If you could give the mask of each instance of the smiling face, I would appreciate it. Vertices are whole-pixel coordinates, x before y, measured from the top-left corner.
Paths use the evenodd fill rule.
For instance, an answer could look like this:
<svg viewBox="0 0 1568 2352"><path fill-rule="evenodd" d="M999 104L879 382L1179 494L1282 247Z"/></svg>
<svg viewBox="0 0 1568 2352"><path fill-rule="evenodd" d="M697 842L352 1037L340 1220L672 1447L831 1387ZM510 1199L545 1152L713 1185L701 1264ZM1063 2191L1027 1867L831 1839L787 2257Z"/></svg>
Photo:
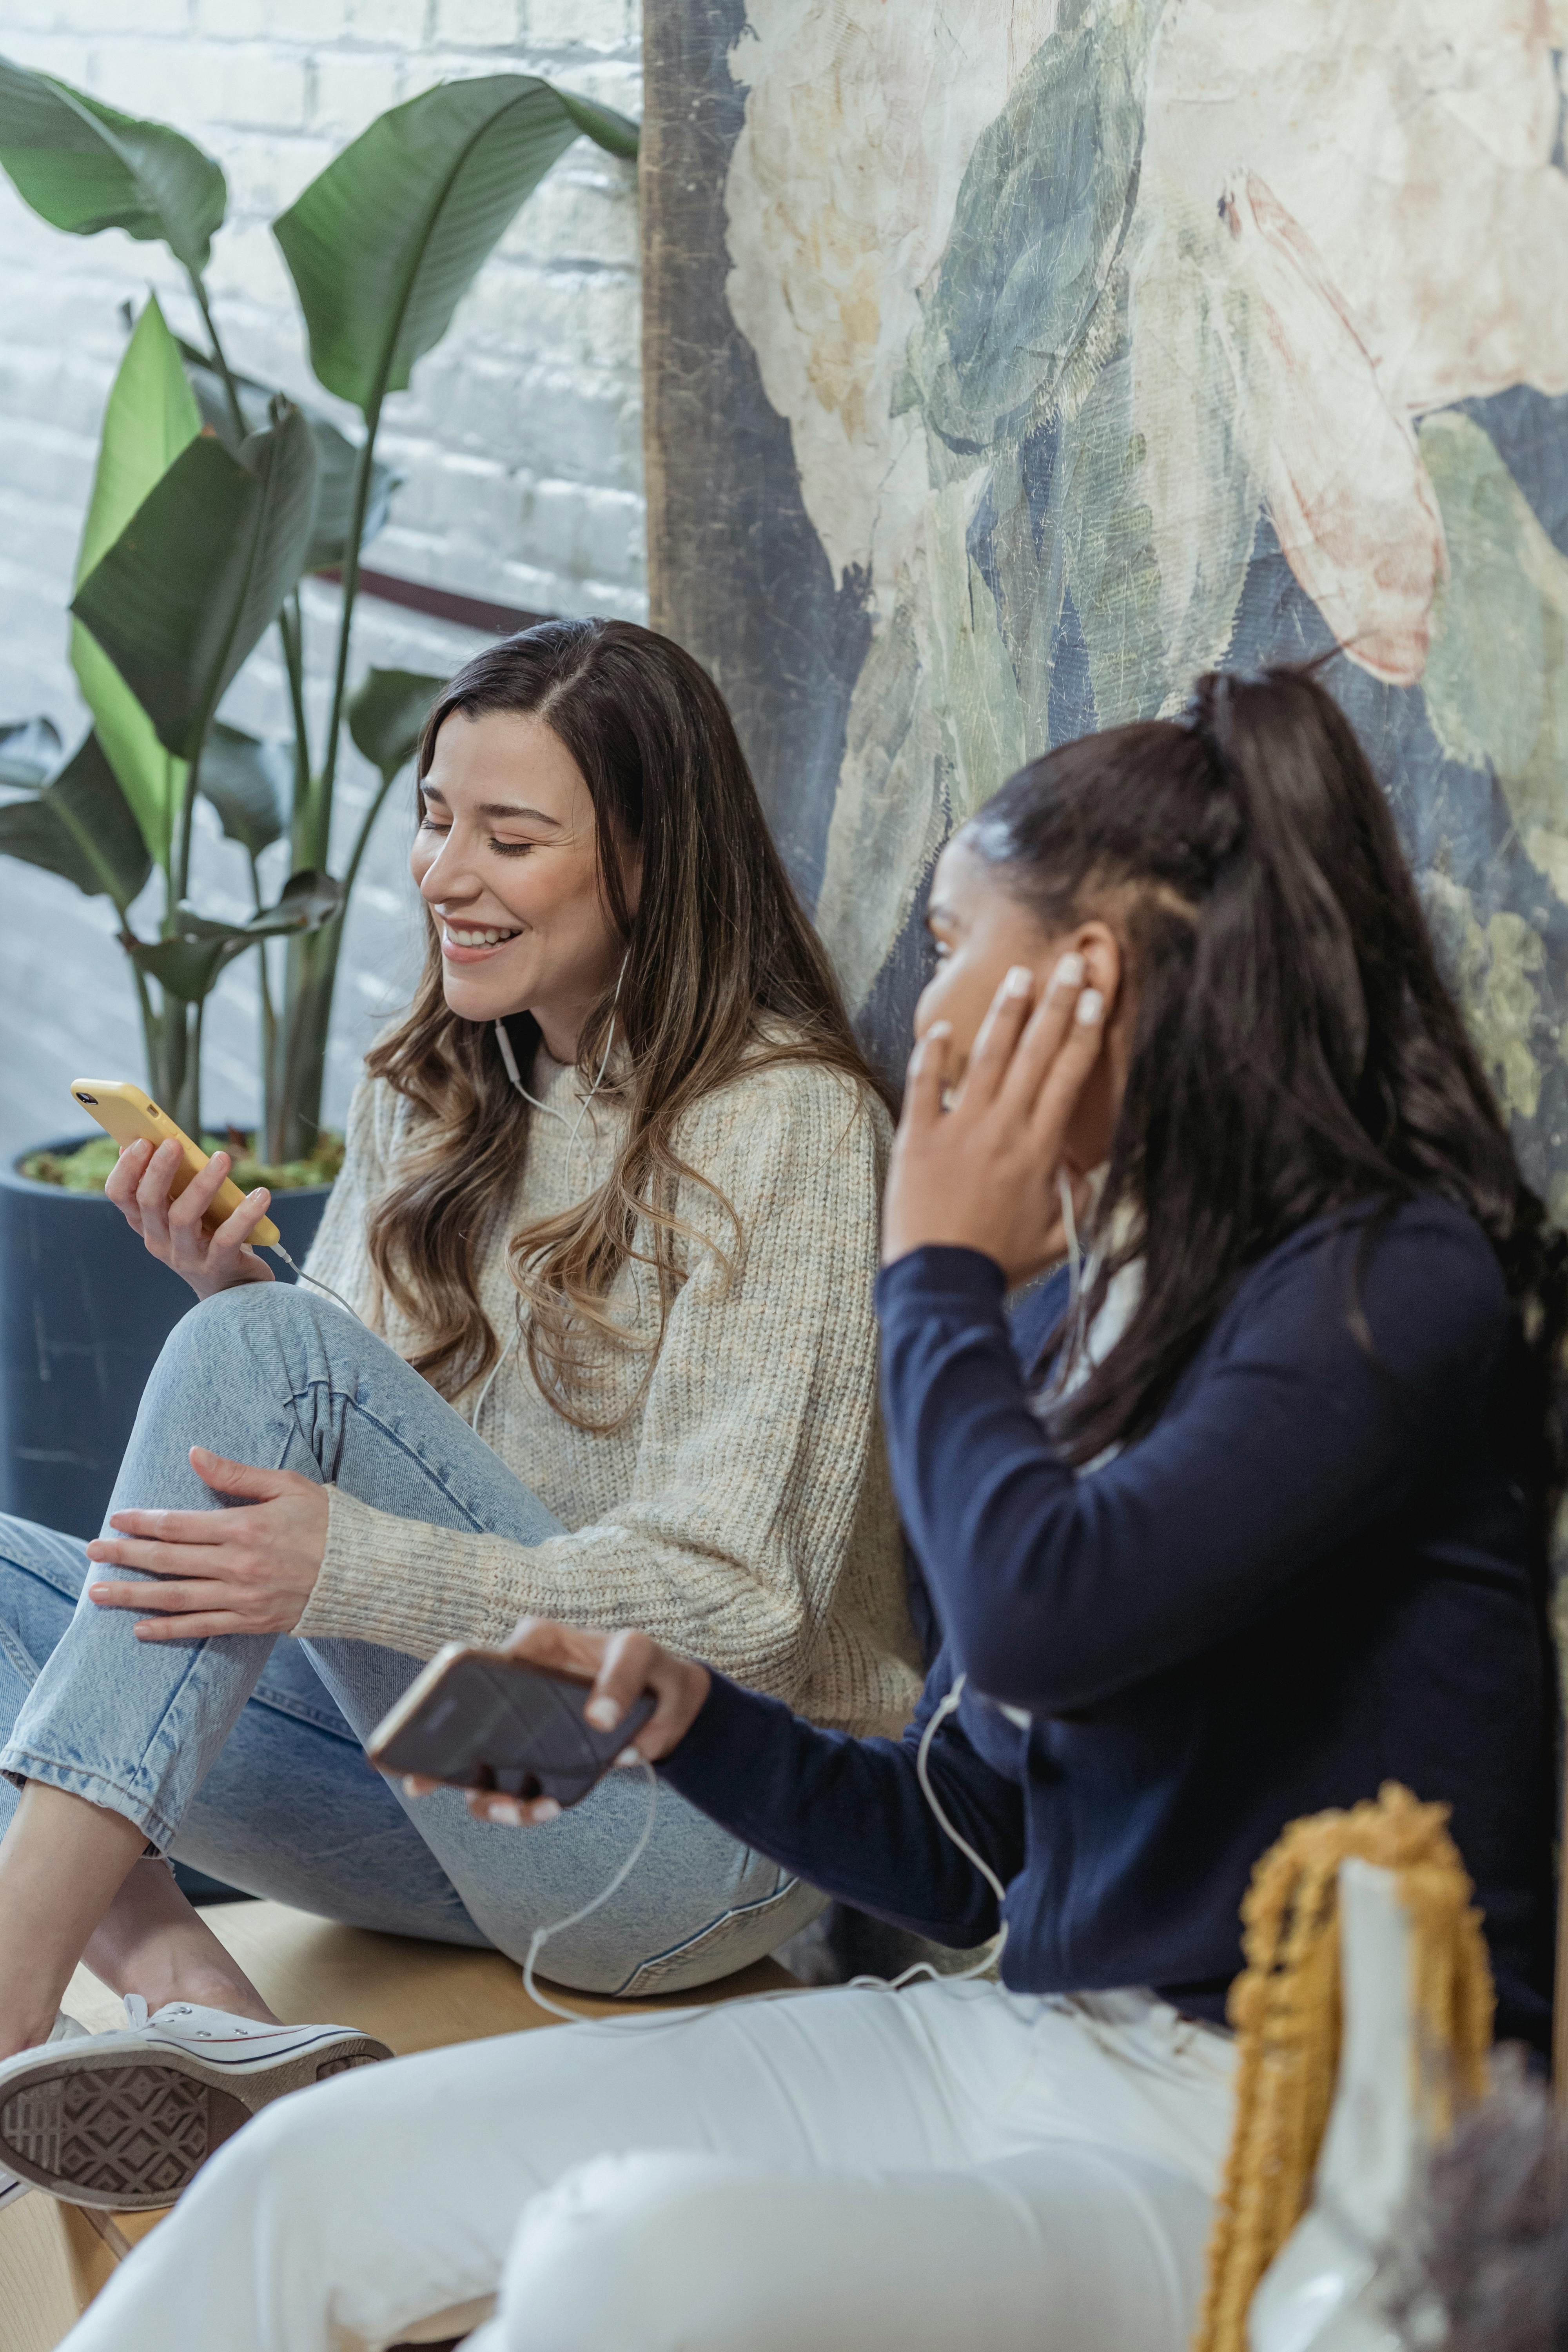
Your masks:
<svg viewBox="0 0 1568 2352"><path fill-rule="evenodd" d="M960 1076L984 1021L1008 970L1026 965L1035 975L1037 1002L1061 958L1072 951L1083 958L1086 982L1100 991L1109 1008L1104 1049L1074 1111L1064 1156L1070 1168L1086 1174L1108 1158L1125 1083L1130 1019L1121 943L1110 923L1096 915L1059 929L1048 929L960 835L943 850L935 868L926 918L938 967L916 1004L913 1027L918 1040L939 1020L952 1028L949 1071Z"/></svg>
<svg viewBox="0 0 1568 2352"><path fill-rule="evenodd" d="M414 877L440 932L445 997L460 1018L487 1023L529 1010L539 1022L547 1051L560 1062L574 1060L583 1021L616 975L626 950L600 890L596 813L576 762L547 724L532 715L492 711L473 719L458 709L442 723L421 789L422 813L411 860ZM638 876L636 854L622 857L627 902L635 909Z"/></svg>

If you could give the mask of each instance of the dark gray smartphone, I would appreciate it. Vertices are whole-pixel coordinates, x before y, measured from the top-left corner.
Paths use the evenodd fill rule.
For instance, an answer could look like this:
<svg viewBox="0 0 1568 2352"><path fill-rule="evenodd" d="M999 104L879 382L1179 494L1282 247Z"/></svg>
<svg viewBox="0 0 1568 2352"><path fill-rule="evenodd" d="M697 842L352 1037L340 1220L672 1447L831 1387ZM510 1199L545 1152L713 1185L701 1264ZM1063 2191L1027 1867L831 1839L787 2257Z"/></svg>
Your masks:
<svg viewBox="0 0 1568 2352"><path fill-rule="evenodd" d="M515 1660L497 1651L453 1643L438 1652L374 1730L365 1750L373 1765L393 1776L419 1775L461 1788L489 1790L528 1800L549 1796L566 1808L585 1797L654 1712L655 1700L644 1693L613 1731L599 1731L584 1718L591 1685Z"/></svg>

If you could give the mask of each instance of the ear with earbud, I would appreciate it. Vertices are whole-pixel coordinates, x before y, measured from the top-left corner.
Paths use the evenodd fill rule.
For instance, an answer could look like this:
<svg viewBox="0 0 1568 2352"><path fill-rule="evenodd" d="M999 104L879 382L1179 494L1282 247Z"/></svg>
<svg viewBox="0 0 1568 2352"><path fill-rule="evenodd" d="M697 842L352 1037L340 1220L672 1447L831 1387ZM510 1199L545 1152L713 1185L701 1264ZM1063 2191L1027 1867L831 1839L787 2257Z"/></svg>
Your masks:
<svg viewBox="0 0 1568 2352"><path fill-rule="evenodd" d="M1114 1017L1124 971L1123 950L1116 934L1103 919L1094 919L1080 924L1068 943L1083 959L1086 986L1098 990L1105 1003L1107 1025Z"/></svg>

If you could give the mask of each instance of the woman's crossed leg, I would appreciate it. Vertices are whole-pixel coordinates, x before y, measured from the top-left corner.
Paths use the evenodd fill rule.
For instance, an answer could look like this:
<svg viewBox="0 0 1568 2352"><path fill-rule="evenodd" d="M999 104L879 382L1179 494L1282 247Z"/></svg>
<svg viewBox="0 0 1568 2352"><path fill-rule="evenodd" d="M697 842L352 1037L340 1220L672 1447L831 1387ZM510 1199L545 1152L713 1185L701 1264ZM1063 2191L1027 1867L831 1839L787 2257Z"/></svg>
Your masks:
<svg viewBox="0 0 1568 2352"><path fill-rule="evenodd" d="M363 1642L330 1641L310 1654L264 1634L142 1643L126 1612L99 1610L83 1591L87 1563L76 1541L11 1521L0 1578L0 1680L9 1690L4 1763L26 1787L23 1807L52 1809L37 1836L7 1835L0 1865L0 2058L41 2038L82 1950L117 1989L268 2014L162 1874L135 1867L147 1841L245 1887L357 1923L499 1947L521 1960L535 1931L574 1912L607 1882L643 1827L643 1786L614 1777L527 1850L476 1822L450 1793L405 1812L401 1795L370 1774L358 1744L417 1670L417 1661ZM402 1517L539 1542L560 1524L420 1376L348 1316L289 1289L261 1286L212 1298L176 1326L146 1391L113 1506L211 1504L185 1454L193 1437L234 1459L272 1464L344 1488ZM821 1900L666 1790L643 1861L614 1901L549 1947L549 1972L586 1990L679 1990L747 1964L804 1925ZM135 1981L153 1945L175 1967L168 1985ZM0 1829L17 1806L0 1787ZM78 1832L72 1871L59 1858Z"/></svg>

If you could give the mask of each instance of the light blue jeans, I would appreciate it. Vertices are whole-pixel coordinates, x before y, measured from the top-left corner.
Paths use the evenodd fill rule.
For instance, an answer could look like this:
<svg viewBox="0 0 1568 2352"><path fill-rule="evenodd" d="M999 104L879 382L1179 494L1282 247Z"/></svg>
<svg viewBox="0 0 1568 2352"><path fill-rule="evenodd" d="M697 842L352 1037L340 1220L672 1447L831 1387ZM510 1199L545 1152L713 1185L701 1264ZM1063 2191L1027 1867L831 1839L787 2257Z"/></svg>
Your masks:
<svg viewBox="0 0 1568 2352"><path fill-rule="evenodd" d="M535 1930L570 1915L607 1882L642 1830L649 1798L645 1776L612 1772L585 1801L543 1829L511 1832L475 1823L456 1791L411 1801L366 1763L361 1743L419 1668L418 1660L363 1642L237 1635L149 1645L134 1640L134 1612L101 1610L84 1597L89 1564L80 1540L0 1514L0 1771L78 1793L132 1820L162 1850L243 1890L364 1927L500 1950L521 1962ZM299 1471L395 1516L534 1543L561 1531L560 1523L425 1381L349 1315L293 1286L246 1286L195 1306L173 1332L149 1381L110 1508L213 1507L186 1454L198 1442L230 1459ZM742 1967L782 1944L822 1907L823 1897L739 1843L661 1784L649 1845L624 1886L600 1910L543 1948L540 1973L578 1990L631 1995L690 1988ZM15 1785L0 1779L0 1832L18 1802Z"/></svg>

